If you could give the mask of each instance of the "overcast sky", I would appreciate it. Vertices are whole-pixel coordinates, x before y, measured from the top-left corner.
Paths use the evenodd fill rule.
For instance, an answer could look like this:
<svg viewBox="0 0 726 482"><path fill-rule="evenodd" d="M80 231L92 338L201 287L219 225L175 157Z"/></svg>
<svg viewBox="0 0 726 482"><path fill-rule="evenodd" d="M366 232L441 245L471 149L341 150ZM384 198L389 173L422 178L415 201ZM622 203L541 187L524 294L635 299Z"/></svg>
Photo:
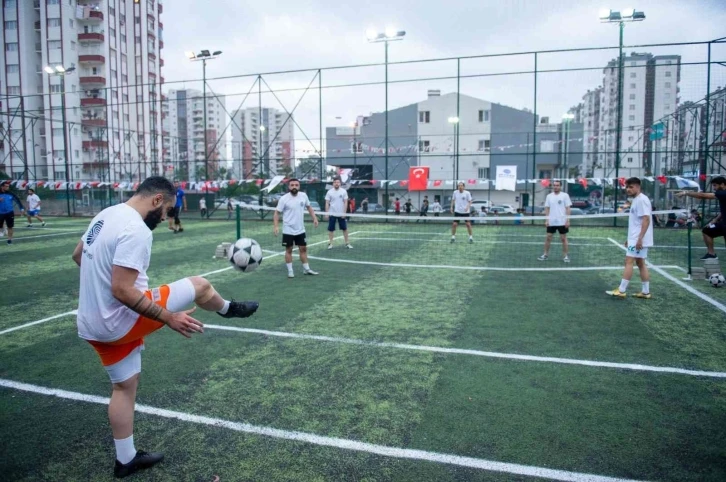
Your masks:
<svg viewBox="0 0 726 482"><path fill-rule="evenodd" d="M278 0L274 2L241 2L237 0L165 0L161 20L164 24L163 73L169 88L200 88L201 63L187 61L183 53L188 50L223 50L222 57L207 63L207 78L383 62L383 44L368 44L364 34L369 27L394 26L407 32L404 42L390 43L390 62L541 50L618 45L618 26L598 23L599 9L633 7L646 13L646 21L626 25L625 45L704 41L726 36L726 0L643 0L607 5L607 1L575 0L524 0L432 1L372 0L365 2ZM584 92L601 84L602 71L540 74L538 81L538 114L558 119L569 107L579 102ZM346 125L357 116L384 110L383 85L323 89L322 126ZM533 75L527 74L462 80L460 92L518 108L533 108ZM318 90L300 91L278 92L278 97L289 110L299 101L295 116L300 126L296 133L297 149L312 148L305 136L317 144L319 119ZM455 80L435 80L390 85L389 103L390 109L425 99L427 89L441 89L443 93L457 90ZM618 53L611 51L540 55L539 69L591 67L602 67ZM532 55L462 61L461 74L513 72L533 69ZM257 78L242 77L234 79L208 81L212 90L229 95L226 108L258 106L257 94L244 98ZM390 66L390 80L456 76L456 61ZM323 71L323 85L383 81L383 67ZM706 68L701 65L682 68L681 93L684 100L697 100L705 95ZM317 85L314 71L263 77L273 90L307 87L310 82ZM636 49L657 54L681 54L684 62L705 62L706 46ZM713 67L712 87L726 85L726 67ZM713 47L712 59L726 61L726 43ZM282 109L275 97L265 94L261 105ZM178 80L191 80L181 84L169 83Z"/></svg>

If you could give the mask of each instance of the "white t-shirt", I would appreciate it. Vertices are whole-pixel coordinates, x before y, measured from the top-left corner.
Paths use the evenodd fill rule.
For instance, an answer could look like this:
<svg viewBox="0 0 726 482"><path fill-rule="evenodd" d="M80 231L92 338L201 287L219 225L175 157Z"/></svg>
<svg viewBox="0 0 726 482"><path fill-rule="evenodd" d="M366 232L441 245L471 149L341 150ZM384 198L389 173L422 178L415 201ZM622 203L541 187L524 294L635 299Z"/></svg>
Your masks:
<svg viewBox="0 0 726 482"><path fill-rule="evenodd" d="M329 211L330 215L340 217L345 216L347 202L348 198L347 191L342 188L337 189L331 188L327 193L325 199L329 204Z"/></svg>
<svg viewBox="0 0 726 482"><path fill-rule="evenodd" d="M649 218L650 222L643 239L642 247L649 247L653 246L653 223L651 218L652 212L651 202L645 194L641 193L632 200L630 209L628 227L628 246L635 246L640 235L642 224L642 219L645 215Z"/></svg>
<svg viewBox="0 0 726 482"><path fill-rule="evenodd" d="M432 205L432 212L437 213L441 213L442 211L442 207L438 201L435 201Z"/></svg>
<svg viewBox="0 0 726 482"><path fill-rule="evenodd" d="M462 214L470 214L467 208L468 204L473 199L469 191L465 190L461 192L457 189L453 194L452 198L454 202L454 212Z"/></svg>
<svg viewBox="0 0 726 482"><path fill-rule="evenodd" d="M545 208L549 208L549 226L562 226L566 225L567 217L567 208L572 206L572 203L568 194L563 192L556 194L554 192L547 194L544 206Z"/></svg>
<svg viewBox="0 0 726 482"><path fill-rule="evenodd" d="M30 194L32 195L28 195L26 201L28 205L28 210L34 210L39 209L40 203L41 202L39 196L36 194Z"/></svg>
<svg viewBox="0 0 726 482"><path fill-rule="evenodd" d="M205 209L207 208L206 204L206 200L203 198L202 197L199 201L199 206L201 211L201 209Z"/></svg>
<svg viewBox="0 0 726 482"><path fill-rule="evenodd" d="M116 265L133 269L139 272L134 286L141 291L148 290L148 278L146 272L149 265L153 237L138 211L123 203L105 209L95 217L82 237L83 249L80 271L80 289L77 322L79 336L84 339L109 342L121 339L133 326L140 315L124 305L113 296L111 291L112 267Z"/></svg>
<svg viewBox="0 0 726 482"><path fill-rule="evenodd" d="M295 197L290 193L284 194L278 201L276 211L283 213L283 234L297 235L305 233L304 220L304 213L310 205L308 196L304 192L299 192Z"/></svg>

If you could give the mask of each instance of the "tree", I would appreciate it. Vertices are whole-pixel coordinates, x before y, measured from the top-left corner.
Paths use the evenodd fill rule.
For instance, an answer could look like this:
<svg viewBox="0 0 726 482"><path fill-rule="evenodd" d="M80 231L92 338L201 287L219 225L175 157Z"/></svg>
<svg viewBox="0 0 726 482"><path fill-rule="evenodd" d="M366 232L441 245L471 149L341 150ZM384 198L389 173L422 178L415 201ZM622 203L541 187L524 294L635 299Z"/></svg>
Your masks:
<svg viewBox="0 0 726 482"><path fill-rule="evenodd" d="M297 167L296 171L298 177L303 178L316 178L320 177L320 173L321 159L319 156L310 156L309 158L303 159Z"/></svg>

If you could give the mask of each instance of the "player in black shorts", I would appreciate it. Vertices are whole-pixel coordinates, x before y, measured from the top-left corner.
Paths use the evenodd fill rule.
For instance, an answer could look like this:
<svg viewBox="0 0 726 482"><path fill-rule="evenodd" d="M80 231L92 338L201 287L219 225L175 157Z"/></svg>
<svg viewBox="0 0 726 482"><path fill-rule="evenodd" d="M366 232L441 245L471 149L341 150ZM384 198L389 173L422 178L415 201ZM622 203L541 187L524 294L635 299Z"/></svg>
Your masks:
<svg viewBox="0 0 726 482"><path fill-rule="evenodd" d="M14 208L13 203L15 203L19 206L21 213L24 211L24 206L18 197L9 190L10 185L9 181L0 184L0 230L7 225L8 233L8 237L7 244L12 244L15 217L14 216Z"/></svg>
<svg viewBox="0 0 726 482"><path fill-rule="evenodd" d="M702 229L702 234L708 253L699 259L703 259L718 258L714 248L714 238L721 237L726 237L726 177L719 176L711 179L712 192L681 191L676 193L676 197L690 197L698 199L717 199L719 203L720 211L719 215L715 218Z"/></svg>

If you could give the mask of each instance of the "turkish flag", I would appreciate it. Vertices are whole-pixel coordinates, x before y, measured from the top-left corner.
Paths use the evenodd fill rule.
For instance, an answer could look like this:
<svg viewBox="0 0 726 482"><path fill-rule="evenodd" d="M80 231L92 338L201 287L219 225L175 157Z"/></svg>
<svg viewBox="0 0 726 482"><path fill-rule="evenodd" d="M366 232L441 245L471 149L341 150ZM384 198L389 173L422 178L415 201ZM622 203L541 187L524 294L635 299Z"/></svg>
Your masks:
<svg viewBox="0 0 726 482"><path fill-rule="evenodd" d="M540 182L543 187L548 188L550 185L550 180L548 179L542 179Z"/></svg>
<svg viewBox="0 0 726 482"><path fill-rule="evenodd" d="M661 184L666 184L667 182L667 177L665 175L661 175L656 178Z"/></svg>
<svg viewBox="0 0 726 482"><path fill-rule="evenodd" d="M437 187L441 186L442 182L442 180L434 180L433 185L435 186L433 187Z"/></svg>
<svg viewBox="0 0 726 482"><path fill-rule="evenodd" d="M587 179L583 178L580 178L578 181L584 189L587 189L588 183Z"/></svg>
<svg viewBox="0 0 726 482"><path fill-rule="evenodd" d="M618 179L618 180L620 187L625 187L626 185L626 178L622 177Z"/></svg>
<svg viewBox="0 0 726 482"><path fill-rule="evenodd" d="M409 191L423 191L427 189L429 173L429 167L424 167L420 166L418 167L410 167L409 172L409 176L408 185Z"/></svg>

